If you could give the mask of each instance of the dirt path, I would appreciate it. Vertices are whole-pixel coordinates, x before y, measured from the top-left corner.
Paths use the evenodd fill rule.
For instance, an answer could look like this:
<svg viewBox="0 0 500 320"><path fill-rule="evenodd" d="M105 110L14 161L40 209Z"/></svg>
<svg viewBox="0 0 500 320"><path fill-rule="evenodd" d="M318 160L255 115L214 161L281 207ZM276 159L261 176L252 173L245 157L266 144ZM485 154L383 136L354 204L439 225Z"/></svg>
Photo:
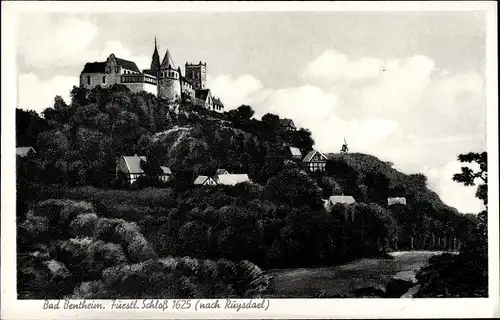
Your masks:
<svg viewBox="0 0 500 320"><path fill-rule="evenodd" d="M415 272L426 264L431 256L442 253L440 252L416 251L409 252L398 252L392 253L394 259L363 259L344 265L332 267L320 268L289 269L271 270L267 273L271 277L267 297L281 298L296 297L311 298L339 296L348 294L355 290L360 288L373 287L377 288L385 285L391 278L395 277L406 280L414 279Z"/></svg>

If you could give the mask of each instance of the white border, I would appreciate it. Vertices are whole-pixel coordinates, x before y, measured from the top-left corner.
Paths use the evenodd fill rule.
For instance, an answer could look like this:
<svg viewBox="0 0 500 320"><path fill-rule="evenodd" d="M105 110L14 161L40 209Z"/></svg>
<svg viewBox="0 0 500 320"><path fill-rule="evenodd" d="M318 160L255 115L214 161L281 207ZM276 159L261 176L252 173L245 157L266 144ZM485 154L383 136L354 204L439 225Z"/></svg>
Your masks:
<svg viewBox="0 0 500 320"><path fill-rule="evenodd" d="M447 317L452 318L500 316L499 272L498 267L499 256L498 237L499 233L498 178L498 82L497 25L496 2L365 2L239 2L235 3L221 2L156 2L152 3L134 2L45 2L2 2L2 51L1 55L2 89L2 137L1 144L3 156L1 165L2 171L1 192L2 198L1 267L2 319L113 318L131 319L140 317L153 319L166 318L302 318L399 318ZM180 312L173 313L116 311L102 312L83 311L77 312L49 312L41 309L42 301L16 301L15 200L15 146L14 121L17 93L16 52L16 21L19 14L27 12L112 12L117 11L134 13L175 11L319 11L487 11L487 65L486 69L488 121L487 128L487 138L489 170L489 276L490 282L488 299L420 299L416 300L402 299L273 299L269 311L261 312Z"/></svg>

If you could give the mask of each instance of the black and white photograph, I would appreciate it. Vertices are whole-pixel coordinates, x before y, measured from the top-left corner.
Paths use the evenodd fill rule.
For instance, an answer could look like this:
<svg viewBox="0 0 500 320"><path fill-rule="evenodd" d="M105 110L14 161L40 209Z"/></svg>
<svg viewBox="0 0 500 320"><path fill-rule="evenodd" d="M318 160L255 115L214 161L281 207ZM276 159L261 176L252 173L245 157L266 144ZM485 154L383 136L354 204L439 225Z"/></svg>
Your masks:
<svg viewBox="0 0 500 320"><path fill-rule="evenodd" d="M498 305L498 260L492 268L492 253L498 259L498 117L490 118L489 108L497 109L497 69L492 70L490 47L496 47L496 13L492 23L490 10L496 11L496 3L479 1L462 10L449 1L449 10L389 10L375 9L377 2L368 3L374 10L315 10L313 5L287 11L287 3L275 3L272 11L255 2L245 11L234 3L216 11L207 3L188 3L189 11L171 5L158 10L146 10L160 3L110 2L90 9L43 5L31 10L17 10L9 31L11 42L2 44L2 59L11 58L8 90L2 62L2 94L9 90L13 103L2 102L2 288L12 278L11 299L20 302L39 301L31 311L34 319L48 309L104 309L99 301L108 301L111 308L139 312L145 308L204 309L266 309L281 300L290 303L295 299L365 303L397 301L451 301L455 298L474 298ZM491 43L491 25L495 25L495 43ZM13 268L5 272L7 253Z"/></svg>

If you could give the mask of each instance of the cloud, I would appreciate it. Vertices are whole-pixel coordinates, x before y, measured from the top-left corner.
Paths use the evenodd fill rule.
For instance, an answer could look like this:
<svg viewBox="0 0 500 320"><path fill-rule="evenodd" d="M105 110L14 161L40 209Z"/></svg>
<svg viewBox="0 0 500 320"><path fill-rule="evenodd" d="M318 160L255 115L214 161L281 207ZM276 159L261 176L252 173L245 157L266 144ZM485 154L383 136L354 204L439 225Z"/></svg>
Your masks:
<svg viewBox="0 0 500 320"><path fill-rule="evenodd" d="M19 45L19 53L21 58L27 66L49 68L55 65L64 66L72 65L76 61L83 59L88 53L88 47L98 35L98 27L91 22L77 17L66 17L58 19L48 15L29 14L23 18L19 31L22 35Z"/></svg>
<svg viewBox="0 0 500 320"><path fill-rule="evenodd" d="M441 167L435 168L429 168L422 173L427 175L430 187L437 192L442 200L449 205L456 208L460 211L466 213L477 213L484 209L483 202L475 197L477 186L472 186L468 187L456 182L452 180L453 175L460 172L460 168L464 165L457 161L452 161ZM467 165L476 171L479 168L472 165Z"/></svg>
<svg viewBox="0 0 500 320"><path fill-rule="evenodd" d="M225 75L211 79L209 87L220 95L224 102L234 107L244 103L252 105L258 117L268 112L293 119L297 125L311 130L316 143L315 147L325 152L338 152L346 136L351 151L370 153L385 161L392 161L397 169L407 173L422 172L428 174L431 187L449 204L464 212L479 212L481 202L474 198L474 190L453 182L450 177L458 170L454 160L459 153L479 151L485 147L484 78L476 72L456 73L438 69L431 58L421 55L384 61L375 57L366 57L359 59L351 59L346 55L329 49L309 64L302 74L304 81L317 80L317 86L309 83L300 86L280 89L264 88L260 80L250 75L235 77Z"/></svg>
<svg viewBox="0 0 500 320"><path fill-rule="evenodd" d="M70 101L70 91L73 85L78 85L79 80L78 77L57 76L45 81L40 80L36 74L32 73L19 75L19 84L18 88L19 92L19 99L18 106L23 109L31 109L40 113L47 108L53 107L54 99L55 95L60 95L68 104Z"/></svg>
<svg viewBox="0 0 500 320"><path fill-rule="evenodd" d="M334 50L327 50L309 64L303 74L304 77L308 78L324 80L332 82L341 80L346 82L363 80L377 78L381 73L383 69L384 63L382 60L371 57L364 57L358 60L350 60L348 56Z"/></svg>
<svg viewBox="0 0 500 320"><path fill-rule="evenodd" d="M151 61L149 56L138 54L127 48L118 40L97 41L100 32L98 27L93 22L77 16L62 17L58 15L33 15L24 16L19 31L24 35L20 38L19 49L19 56L23 65L23 69L31 72L35 69L60 68L83 66L85 62L104 61L112 53L121 58L135 62L140 69L148 69Z"/></svg>
<svg viewBox="0 0 500 320"><path fill-rule="evenodd" d="M117 57L135 62L140 70L149 69L151 62L151 58L145 55L136 55L129 49L123 46L123 44L119 41L107 41L104 45L103 49L99 50L92 54L96 59L104 61L108 56L112 53Z"/></svg>
<svg viewBox="0 0 500 320"><path fill-rule="evenodd" d="M220 97L224 103L226 109L233 109L238 107L243 104L248 104L252 105L257 102L263 99L268 92L268 91L263 88L261 81L250 75L246 74L233 79L231 76L225 75L214 77L210 75L207 76L207 85L211 90L213 94Z"/></svg>

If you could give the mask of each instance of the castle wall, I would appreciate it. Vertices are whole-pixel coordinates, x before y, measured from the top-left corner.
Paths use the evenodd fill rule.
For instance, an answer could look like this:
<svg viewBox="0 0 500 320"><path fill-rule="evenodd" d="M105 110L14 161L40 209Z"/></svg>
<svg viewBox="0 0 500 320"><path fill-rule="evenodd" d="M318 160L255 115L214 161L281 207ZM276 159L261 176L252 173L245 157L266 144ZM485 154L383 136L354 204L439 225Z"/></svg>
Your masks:
<svg viewBox="0 0 500 320"><path fill-rule="evenodd" d="M80 86L89 89L91 89L99 85L104 88L105 87L110 86L117 83L120 83L120 76L116 76L112 74L102 73L82 73L80 76ZM90 79L90 85L89 82L89 77Z"/></svg>
<svg viewBox="0 0 500 320"><path fill-rule="evenodd" d="M181 91L186 94L190 96L193 101L194 101L195 97L195 92L191 85L185 82L181 82Z"/></svg>
<svg viewBox="0 0 500 320"><path fill-rule="evenodd" d="M158 89L157 85L152 84L143 82L138 82L136 83L122 83L126 86L132 91L130 92L138 93L144 91L152 94L156 96L158 92L157 88Z"/></svg>
<svg viewBox="0 0 500 320"><path fill-rule="evenodd" d="M181 97L181 88L180 79L164 78L159 80L158 91L158 96L166 99L170 99L173 100Z"/></svg>

